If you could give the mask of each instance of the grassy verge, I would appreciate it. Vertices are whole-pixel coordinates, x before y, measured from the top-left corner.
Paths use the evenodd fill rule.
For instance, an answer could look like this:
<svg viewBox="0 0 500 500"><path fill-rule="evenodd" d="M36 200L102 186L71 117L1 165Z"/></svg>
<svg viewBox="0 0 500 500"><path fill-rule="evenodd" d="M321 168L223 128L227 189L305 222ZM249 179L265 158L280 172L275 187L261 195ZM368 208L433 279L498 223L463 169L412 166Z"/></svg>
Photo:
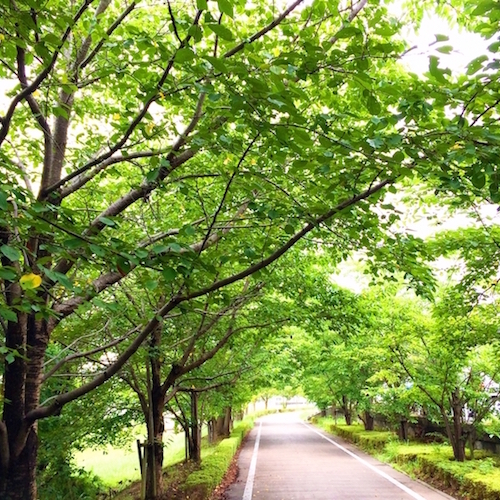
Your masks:
<svg viewBox="0 0 500 500"><path fill-rule="evenodd" d="M233 458L243 439L253 426L253 419L246 419L236 424L229 438L224 439L215 447L210 455L202 458L201 467L188 475L183 488L187 493L192 492L196 492L196 498L205 499L209 498L214 489L220 484L230 465ZM188 494L186 498L193 498L192 494Z"/></svg>
<svg viewBox="0 0 500 500"><path fill-rule="evenodd" d="M399 441L394 433L387 431L365 431L362 425L348 425L335 424L331 418L320 418L313 422L321 428L339 436L355 444L369 453L373 454L381 460L389 463L412 476L417 477L453 494L458 495L469 500L500 500L500 457L492 456L482 452L475 452L475 458L462 463L454 461L451 446L439 444L406 443Z"/></svg>

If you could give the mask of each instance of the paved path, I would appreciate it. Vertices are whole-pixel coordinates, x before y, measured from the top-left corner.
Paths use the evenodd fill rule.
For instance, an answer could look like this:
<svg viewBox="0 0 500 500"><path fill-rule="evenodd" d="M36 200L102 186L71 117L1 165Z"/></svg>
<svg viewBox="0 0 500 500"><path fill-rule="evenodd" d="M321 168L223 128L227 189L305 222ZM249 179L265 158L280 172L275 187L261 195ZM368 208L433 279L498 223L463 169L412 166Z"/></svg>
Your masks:
<svg viewBox="0 0 500 500"><path fill-rule="evenodd" d="M337 437L321 432L314 427L299 421L297 416L290 414L277 414L264 417L258 421L240 455L238 464L240 471L237 481L227 491L227 500L366 500L370 499L393 500L443 500L452 498L396 471L389 466L378 461Z"/></svg>

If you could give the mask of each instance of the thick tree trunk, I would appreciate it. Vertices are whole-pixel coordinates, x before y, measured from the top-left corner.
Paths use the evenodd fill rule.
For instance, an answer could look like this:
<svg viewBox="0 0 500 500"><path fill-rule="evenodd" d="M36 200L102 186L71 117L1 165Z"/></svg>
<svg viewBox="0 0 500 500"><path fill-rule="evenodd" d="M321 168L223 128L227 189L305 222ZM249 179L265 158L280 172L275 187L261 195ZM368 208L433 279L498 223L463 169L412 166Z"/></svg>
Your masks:
<svg viewBox="0 0 500 500"><path fill-rule="evenodd" d="M1 500L37 500L36 475L36 466L38 445L38 441L35 429L33 427L29 434L24 447L21 453L17 459L11 460L10 465L6 476L2 482L0 493Z"/></svg>
<svg viewBox="0 0 500 500"><path fill-rule="evenodd" d="M37 499L36 470L38 448L37 425L26 420L25 415L39 405L44 357L49 334L45 321L35 321L34 316L19 314L18 323L9 323L6 334L6 346L19 352L20 356L16 356L13 362L5 364L3 417L0 430L0 498L11 500L33 500ZM11 286L15 291L16 285Z"/></svg>
<svg viewBox="0 0 500 500"><path fill-rule="evenodd" d="M452 420L451 423L445 407L440 407L441 414L445 423L445 426L448 438L452 447L455 460L461 462L465 461L465 441L463 433L463 427L462 416L463 408L458 389L455 389L452 394L451 399Z"/></svg>
<svg viewBox="0 0 500 500"><path fill-rule="evenodd" d="M224 435L224 416L219 416L216 418L215 425L215 432L218 438Z"/></svg>

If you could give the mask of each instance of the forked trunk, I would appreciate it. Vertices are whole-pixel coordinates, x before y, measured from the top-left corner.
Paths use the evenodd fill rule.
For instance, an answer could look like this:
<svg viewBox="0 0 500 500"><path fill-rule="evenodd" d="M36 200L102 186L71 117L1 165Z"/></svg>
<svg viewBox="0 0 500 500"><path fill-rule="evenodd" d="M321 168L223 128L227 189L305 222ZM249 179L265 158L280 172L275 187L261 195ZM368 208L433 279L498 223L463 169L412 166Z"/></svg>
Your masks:
<svg viewBox="0 0 500 500"><path fill-rule="evenodd" d="M460 397L459 390L458 388L453 391L451 398L452 421L447 414L447 409L443 407L440 408L441 414L445 423L445 426L448 438L452 447L455 460L461 462L465 461L465 442L463 430L463 423L462 419L463 405Z"/></svg>

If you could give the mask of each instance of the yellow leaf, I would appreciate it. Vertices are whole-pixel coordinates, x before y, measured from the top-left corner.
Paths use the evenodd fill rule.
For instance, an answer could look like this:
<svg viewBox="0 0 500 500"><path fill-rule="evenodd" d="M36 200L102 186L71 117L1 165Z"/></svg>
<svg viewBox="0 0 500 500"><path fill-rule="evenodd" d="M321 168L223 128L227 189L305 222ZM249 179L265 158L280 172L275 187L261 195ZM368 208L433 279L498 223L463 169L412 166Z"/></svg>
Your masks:
<svg viewBox="0 0 500 500"><path fill-rule="evenodd" d="M114 115L113 113L113 117L112 115L113 120L119 120L120 118L120 114L116 113Z"/></svg>
<svg viewBox="0 0 500 500"><path fill-rule="evenodd" d="M276 57L278 57L280 54L280 49L276 47L272 50L273 55Z"/></svg>
<svg viewBox="0 0 500 500"><path fill-rule="evenodd" d="M29 273L20 277L19 283L24 290L37 288L41 285L42 281L42 277L33 273Z"/></svg>

